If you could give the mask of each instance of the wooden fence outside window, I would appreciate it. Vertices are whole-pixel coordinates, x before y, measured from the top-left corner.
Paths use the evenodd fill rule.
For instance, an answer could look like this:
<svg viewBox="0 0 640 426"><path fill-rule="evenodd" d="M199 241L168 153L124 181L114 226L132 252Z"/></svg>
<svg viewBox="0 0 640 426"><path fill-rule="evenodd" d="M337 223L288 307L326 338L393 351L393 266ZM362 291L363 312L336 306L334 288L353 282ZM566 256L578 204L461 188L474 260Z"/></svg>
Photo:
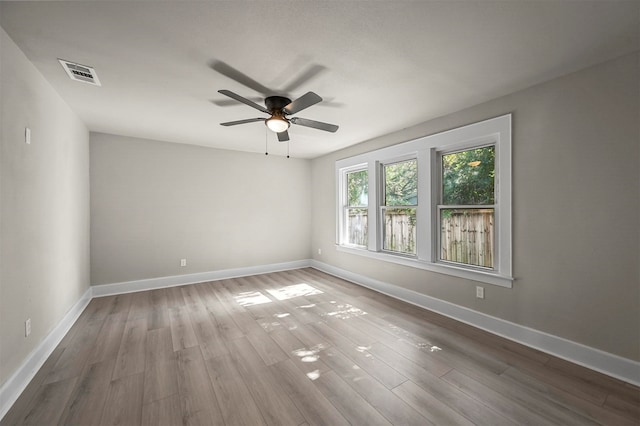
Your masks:
<svg viewBox="0 0 640 426"><path fill-rule="evenodd" d="M441 248L440 259L447 261L477 266L492 268L494 260L494 211L490 209L479 209L470 211L454 211L447 217L443 217L441 221ZM385 246L395 251L406 253L415 253L416 230L415 222L410 215L387 212L385 223ZM367 247L367 238L368 218L366 214L348 214L348 243Z"/></svg>

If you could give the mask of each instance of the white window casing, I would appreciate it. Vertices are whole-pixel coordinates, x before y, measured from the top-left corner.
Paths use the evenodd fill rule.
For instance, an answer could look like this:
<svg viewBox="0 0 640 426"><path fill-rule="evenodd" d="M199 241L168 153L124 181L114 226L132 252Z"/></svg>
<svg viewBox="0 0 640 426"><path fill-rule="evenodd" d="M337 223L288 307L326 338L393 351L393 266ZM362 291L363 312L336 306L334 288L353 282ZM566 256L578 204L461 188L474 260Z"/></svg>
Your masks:
<svg viewBox="0 0 640 426"><path fill-rule="evenodd" d="M511 113L502 116L373 151L337 161L335 166L336 176L336 244L337 250L394 263L510 288L513 280L512 276L511 165ZM439 223L440 179L439 159L442 154L479 147L495 145L495 204L491 206L494 210L494 263L492 269L439 261L439 245L440 231L437 227ZM409 159L417 159L418 180L416 214L416 255L409 255L382 250L382 204L384 191L381 165L405 161ZM366 247L357 247L346 244L345 206L347 202L346 185L347 172L368 169L368 243Z"/></svg>

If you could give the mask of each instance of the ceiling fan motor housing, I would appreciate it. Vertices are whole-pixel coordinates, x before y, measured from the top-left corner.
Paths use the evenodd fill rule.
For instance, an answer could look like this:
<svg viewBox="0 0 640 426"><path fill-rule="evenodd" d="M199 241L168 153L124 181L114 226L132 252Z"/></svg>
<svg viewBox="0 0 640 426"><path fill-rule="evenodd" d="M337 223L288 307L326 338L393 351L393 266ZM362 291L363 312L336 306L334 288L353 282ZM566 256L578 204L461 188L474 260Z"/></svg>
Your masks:
<svg viewBox="0 0 640 426"><path fill-rule="evenodd" d="M275 114L281 112L284 108L286 106L292 102L289 98L278 96L270 96L265 99L265 104L266 108L271 112L269 113Z"/></svg>

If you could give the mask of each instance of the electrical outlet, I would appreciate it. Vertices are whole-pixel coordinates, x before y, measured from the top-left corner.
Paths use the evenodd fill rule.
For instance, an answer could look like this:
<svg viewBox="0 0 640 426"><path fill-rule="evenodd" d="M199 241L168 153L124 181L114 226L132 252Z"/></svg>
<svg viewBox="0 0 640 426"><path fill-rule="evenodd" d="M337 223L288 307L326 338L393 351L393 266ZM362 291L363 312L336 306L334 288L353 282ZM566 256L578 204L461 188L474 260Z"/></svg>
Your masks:
<svg viewBox="0 0 640 426"><path fill-rule="evenodd" d="M25 322L25 337L27 337L30 335L31 331L31 320L29 317Z"/></svg>
<svg viewBox="0 0 640 426"><path fill-rule="evenodd" d="M25 127L25 143L27 144L31 144L31 130L29 127Z"/></svg>
<svg viewBox="0 0 640 426"><path fill-rule="evenodd" d="M484 288L480 286L476 286L476 297L480 299L484 299Z"/></svg>
<svg viewBox="0 0 640 426"><path fill-rule="evenodd" d="M187 259L181 259L180 261L180 265L181 267L185 267L187 264Z"/></svg>
<svg viewBox="0 0 640 426"><path fill-rule="evenodd" d="M320 248L318 248L318 255L322 255L322 249Z"/></svg>

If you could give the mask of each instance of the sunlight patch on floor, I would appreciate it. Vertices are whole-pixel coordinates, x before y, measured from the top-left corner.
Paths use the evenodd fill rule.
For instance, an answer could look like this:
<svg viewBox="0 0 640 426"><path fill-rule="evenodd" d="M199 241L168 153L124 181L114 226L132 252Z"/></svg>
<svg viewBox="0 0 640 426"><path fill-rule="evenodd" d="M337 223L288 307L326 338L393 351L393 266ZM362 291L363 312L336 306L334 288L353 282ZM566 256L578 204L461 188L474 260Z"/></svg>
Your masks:
<svg viewBox="0 0 640 426"><path fill-rule="evenodd" d="M319 352L325 348L324 344L319 344L309 348L302 348L292 351L292 354L300 358L300 361L304 363L312 363L317 361L320 359ZM306 374L312 380L316 380L320 375L319 369Z"/></svg>
<svg viewBox="0 0 640 426"><path fill-rule="evenodd" d="M299 306L299 308L306 309L312 308L316 306L316 304L314 303L310 303L312 304L304 305Z"/></svg>
<svg viewBox="0 0 640 426"><path fill-rule="evenodd" d="M276 321L270 322L272 321L258 321L259 325L268 333L276 330L283 326L280 322Z"/></svg>
<svg viewBox="0 0 640 426"><path fill-rule="evenodd" d="M321 314L321 316L325 316L331 318L346 319L354 317L362 316L368 313L352 305L348 304L337 304L331 308L336 310Z"/></svg>
<svg viewBox="0 0 640 426"><path fill-rule="evenodd" d="M309 379L314 380L318 379L320 376L320 372L319 370L315 370L311 372L309 372L306 374Z"/></svg>
<svg viewBox="0 0 640 426"><path fill-rule="evenodd" d="M418 348L422 350L427 350L431 352L435 352L442 351L443 349L430 343L421 343L423 342L418 343L408 342L410 343Z"/></svg>
<svg viewBox="0 0 640 426"><path fill-rule="evenodd" d="M250 306L258 305L260 304L271 303L271 299L270 299L259 291L253 292L247 292L241 293L235 296L234 297L237 303L243 307Z"/></svg>
<svg viewBox="0 0 640 426"><path fill-rule="evenodd" d="M315 295L324 293L322 291L305 283L301 283L284 287L277 289L267 289L267 292L274 296L278 300L285 300L297 297Z"/></svg>

